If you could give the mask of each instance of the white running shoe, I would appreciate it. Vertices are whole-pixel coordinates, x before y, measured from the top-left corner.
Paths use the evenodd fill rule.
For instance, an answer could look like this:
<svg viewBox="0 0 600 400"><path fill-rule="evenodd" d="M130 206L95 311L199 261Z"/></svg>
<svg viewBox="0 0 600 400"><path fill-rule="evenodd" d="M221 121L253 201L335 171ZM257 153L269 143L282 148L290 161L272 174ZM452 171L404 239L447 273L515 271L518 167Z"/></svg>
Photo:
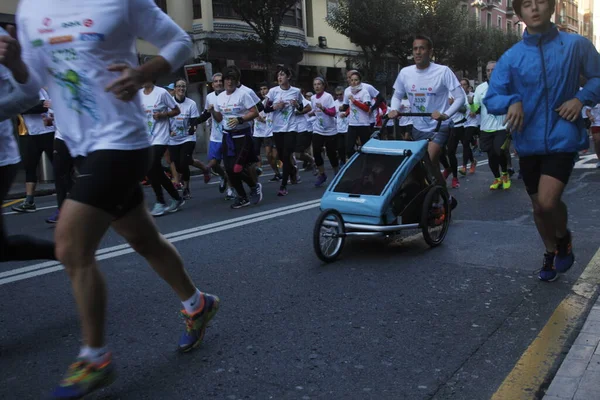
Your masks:
<svg viewBox="0 0 600 400"><path fill-rule="evenodd" d="M155 216L155 217L164 215L167 209L167 207L165 204L159 203L157 202L151 211L151 215Z"/></svg>

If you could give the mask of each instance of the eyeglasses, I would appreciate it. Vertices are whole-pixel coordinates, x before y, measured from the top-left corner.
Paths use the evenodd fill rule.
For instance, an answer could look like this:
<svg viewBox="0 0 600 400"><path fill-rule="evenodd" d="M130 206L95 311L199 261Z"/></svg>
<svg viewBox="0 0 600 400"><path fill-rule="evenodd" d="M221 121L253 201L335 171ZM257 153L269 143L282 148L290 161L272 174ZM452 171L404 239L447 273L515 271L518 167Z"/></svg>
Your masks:
<svg viewBox="0 0 600 400"><path fill-rule="evenodd" d="M174 87L179 88L185 88L188 86L184 85L177 85Z"/></svg>

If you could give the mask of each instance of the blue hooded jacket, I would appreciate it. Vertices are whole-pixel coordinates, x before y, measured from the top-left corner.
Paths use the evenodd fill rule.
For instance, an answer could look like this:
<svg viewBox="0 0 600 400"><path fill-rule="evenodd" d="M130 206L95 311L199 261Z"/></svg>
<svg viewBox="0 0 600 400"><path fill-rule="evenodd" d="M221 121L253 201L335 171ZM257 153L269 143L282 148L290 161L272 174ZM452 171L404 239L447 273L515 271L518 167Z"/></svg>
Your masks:
<svg viewBox="0 0 600 400"><path fill-rule="evenodd" d="M551 29L544 33L532 35L525 31L523 39L508 50L497 63L490 80L487 94L483 102L490 113L497 115L505 115L512 104L522 102L524 114L523 130L512 134L516 150L520 156L539 155L562 152L576 152L590 147L582 118L573 123L560 117L555 110L565 102L576 97L585 105L593 106L600 102L600 55L589 40L579 35L560 32L553 23ZM579 82L580 74L589 79L581 91Z"/></svg>

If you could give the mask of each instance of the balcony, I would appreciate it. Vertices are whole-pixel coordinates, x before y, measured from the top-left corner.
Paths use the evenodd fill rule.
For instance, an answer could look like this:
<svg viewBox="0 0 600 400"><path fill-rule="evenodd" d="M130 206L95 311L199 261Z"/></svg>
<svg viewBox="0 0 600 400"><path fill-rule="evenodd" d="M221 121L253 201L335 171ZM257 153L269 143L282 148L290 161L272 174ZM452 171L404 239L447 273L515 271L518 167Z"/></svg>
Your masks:
<svg viewBox="0 0 600 400"><path fill-rule="evenodd" d="M476 7L482 10L492 10L497 7L496 6L497 1L495 0L476 0L471 3L471 7Z"/></svg>

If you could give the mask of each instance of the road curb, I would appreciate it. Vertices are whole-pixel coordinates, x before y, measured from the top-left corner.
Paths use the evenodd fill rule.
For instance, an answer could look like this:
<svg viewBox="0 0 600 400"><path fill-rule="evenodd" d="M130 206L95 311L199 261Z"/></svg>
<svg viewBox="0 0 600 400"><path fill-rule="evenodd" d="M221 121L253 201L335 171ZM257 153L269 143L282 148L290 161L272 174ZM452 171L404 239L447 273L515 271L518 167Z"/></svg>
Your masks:
<svg viewBox="0 0 600 400"><path fill-rule="evenodd" d="M491 400L525 400L542 398L559 368L563 360L579 333L600 292L600 248L599 248L571 289L571 293L567 295L555 310L544 327L532 342L492 397Z"/></svg>

